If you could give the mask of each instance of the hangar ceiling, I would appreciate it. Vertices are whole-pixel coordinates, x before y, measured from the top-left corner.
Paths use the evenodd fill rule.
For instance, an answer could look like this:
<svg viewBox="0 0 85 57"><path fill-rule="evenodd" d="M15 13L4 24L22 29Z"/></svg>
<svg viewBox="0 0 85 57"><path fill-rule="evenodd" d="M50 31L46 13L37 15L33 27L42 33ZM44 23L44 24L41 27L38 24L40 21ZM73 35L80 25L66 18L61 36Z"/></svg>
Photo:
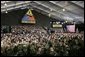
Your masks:
<svg viewBox="0 0 85 57"><path fill-rule="evenodd" d="M75 21L77 23L81 22L84 23L84 1L1 1L1 13L5 13L6 11L6 13L13 10L20 9L24 9L28 8L29 10L29 8L39 12L53 18L60 20Z"/></svg>

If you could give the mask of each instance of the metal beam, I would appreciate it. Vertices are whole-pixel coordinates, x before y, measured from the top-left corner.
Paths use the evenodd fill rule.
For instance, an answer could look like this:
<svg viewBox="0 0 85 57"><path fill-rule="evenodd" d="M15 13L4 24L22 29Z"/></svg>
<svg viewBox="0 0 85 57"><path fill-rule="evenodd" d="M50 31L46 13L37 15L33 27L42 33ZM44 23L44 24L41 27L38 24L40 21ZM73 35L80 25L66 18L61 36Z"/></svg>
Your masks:
<svg viewBox="0 0 85 57"><path fill-rule="evenodd" d="M83 3L82 4L78 2L81 2L79 1L75 2L77 1L70 1L70 2L75 4L76 6L80 6L79 7L84 9L84 1L82 1Z"/></svg>
<svg viewBox="0 0 85 57"><path fill-rule="evenodd" d="M76 15L72 14L72 16L74 16L75 21L77 18L75 17L79 17L79 15ZM57 3L53 1L49 1L52 3L56 5L57 5ZM82 17L82 20L84 20L84 17ZM67 14L69 14L68 12ZM59 6L59 5L58 4L58 6ZM60 7L61 7L61 6L60 5ZM67 11L67 10L66 9L66 11ZM81 17L82 16L80 16L80 17ZM80 19L80 21L81 21L81 20Z"/></svg>
<svg viewBox="0 0 85 57"><path fill-rule="evenodd" d="M37 3L47 8L52 9L53 11L55 11L56 15L59 15L60 14L60 16L59 17L61 17L61 14L63 19L67 19L65 18L66 16L70 18L69 15L61 12L57 12L57 10L55 9L55 7L51 7L51 6L50 7L46 5L44 3L43 4L39 2L35 1L35 3ZM70 15L72 18L71 19L75 18ZM64 18L63 17L64 17Z"/></svg>
<svg viewBox="0 0 85 57"><path fill-rule="evenodd" d="M72 17L74 19L77 20L77 18L75 18L75 16L79 16L72 13L71 12L69 13L67 10L66 12L58 12L57 9L62 9L63 8L57 5L49 2L49 1L48 2L46 1L46 3L42 3L42 1L39 2L39 1L33 1L36 5L34 5L30 3L32 5L32 7L39 9L40 11L43 11L43 12L40 12L44 14L43 12L46 12L46 15L48 16L47 13L50 13L50 9L52 9L53 10L53 12L51 12L53 18L59 18L64 20L66 19L66 17ZM27 3L27 1L26 2L22 2L22 3L21 2L16 3L18 4L18 6L16 6L15 2L14 5L13 4L9 4L9 6L7 6L7 10L17 9L17 8L21 8L21 7L30 7L28 6L29 4ZM2 10L1 11L5 11L5 7L3 6L1 7ZM54 6L49 6L49 4ZM78 21L80 21L79 19ZM48 3L46 4L46 3ZM41 5L39 6L39 5ZM45 2L45 1L44 1ZM3 10L4 9L4 10ZM64 17L65 17L65 18ZM69 19L68 19L69 20Z"/></svg>
<svg viewBox="0 0 85 57"><path fill-rule="evenodd" d="M81 11L83 14L84 10L79 8L80 7L78 7L74 5L73 7L73 4L69 2L68 4L70 4L66 6L62 4L54 2L55 1L48 1L50 2L57 6L58 7L62 8L60 10L64 8L65 8L67 13L69 14L70 13L74 15L72 16L76 15L81 16L85 16L79 13ZM75 8L77 9L72 9ZM77 10L78 12L76 12ZM70 7L71 7L71 8L70 9ZM78 10L79 10L80 11L78 11Z"/></svg>

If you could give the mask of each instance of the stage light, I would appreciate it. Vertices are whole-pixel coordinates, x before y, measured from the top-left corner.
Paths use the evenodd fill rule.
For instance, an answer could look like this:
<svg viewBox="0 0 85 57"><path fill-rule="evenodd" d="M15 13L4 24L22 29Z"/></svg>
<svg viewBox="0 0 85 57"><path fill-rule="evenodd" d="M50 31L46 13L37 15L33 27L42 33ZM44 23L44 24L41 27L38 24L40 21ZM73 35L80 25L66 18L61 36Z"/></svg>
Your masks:
<svg viewBox="0 0 85 57"><path fill-rule="evenodd" d="M59 24L57 21L56 24Z"/></svg>
<svg viewBox="0 0 85 57"><path fill-rule="evenodd" d="M58 22L57 24L59 24Z"/></svg>

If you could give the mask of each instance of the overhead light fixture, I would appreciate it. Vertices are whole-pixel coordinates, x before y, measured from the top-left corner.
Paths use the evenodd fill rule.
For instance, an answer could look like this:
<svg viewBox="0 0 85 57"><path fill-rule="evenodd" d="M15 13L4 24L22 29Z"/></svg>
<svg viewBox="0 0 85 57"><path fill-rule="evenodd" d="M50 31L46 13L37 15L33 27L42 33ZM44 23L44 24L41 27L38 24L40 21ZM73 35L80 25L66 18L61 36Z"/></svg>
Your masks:
<svg viewBox="0 0 85 57"><path fill-rule="evenodd" d="M7 11L4 13L9 13Z"/></svg>
<svg viewBox="0 0 85 57"><path fill-rule="evenodd" d="M62 10L65 11L65 9Z"/></svg>
<svg viewBox="0 0 85 57"><path fill-rule="evenodd" d="M50 17L51 15L49 12L48 16Z"/></svg>
<svg viewBox="0 0 85 57"><path fill-rule="evenodd" d="M66 23L68 22L66 21L65 21Z"/></svg>
<svg viewBox="0 0 85 57"><path fill-rule="evenodd" d="M62 22L62 24L63 24L63 23Z"/></svg>
<svg viewBox="0 0 85 57"><path fill-rule="evenodd" d="M6 2L4 5L7 6Z"/></svg>

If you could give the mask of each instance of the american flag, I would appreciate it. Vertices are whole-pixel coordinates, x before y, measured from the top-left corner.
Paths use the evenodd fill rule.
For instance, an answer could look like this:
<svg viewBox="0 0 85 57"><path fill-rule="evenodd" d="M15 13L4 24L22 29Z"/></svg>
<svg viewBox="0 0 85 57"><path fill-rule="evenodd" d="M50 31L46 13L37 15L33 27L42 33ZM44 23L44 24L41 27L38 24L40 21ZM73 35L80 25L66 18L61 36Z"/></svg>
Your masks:
<svg viewBox="0 0 85 57"><path fill-rule="evenodd" d="M75 25L67 25L67 31L70 32L75 32Z"/></svg>

